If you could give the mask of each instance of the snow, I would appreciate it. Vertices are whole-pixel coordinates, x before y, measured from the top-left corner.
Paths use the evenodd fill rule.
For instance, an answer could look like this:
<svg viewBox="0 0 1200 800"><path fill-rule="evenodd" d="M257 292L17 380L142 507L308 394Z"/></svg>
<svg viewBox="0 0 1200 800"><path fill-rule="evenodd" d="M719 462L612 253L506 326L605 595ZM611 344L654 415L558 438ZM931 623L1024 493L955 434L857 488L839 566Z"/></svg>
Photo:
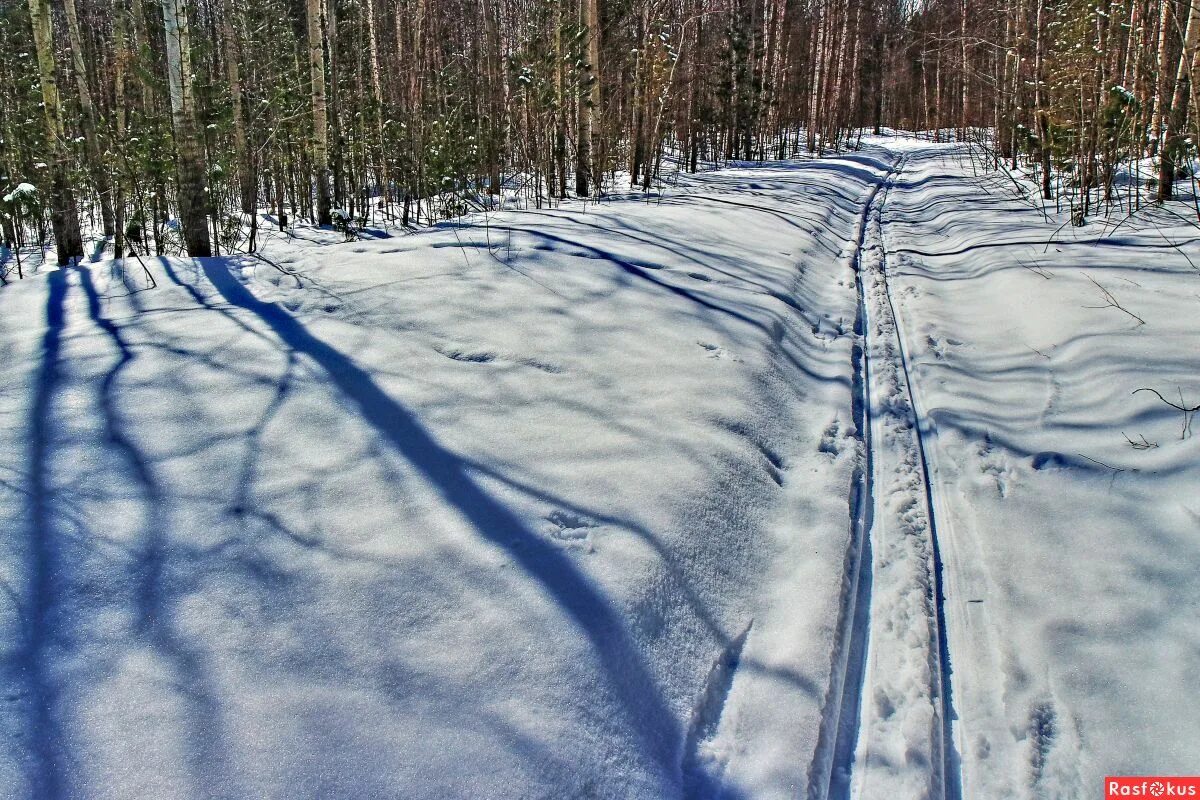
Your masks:
<svg viewBox="0 0 1200 800"><path fill-rule="evenodd" d="M1198 404L1200 238L1163 210L1079 229L1014 193L1014 181L976 172L957 146L869 136L861 153L684 175L659 194L474 216L406 237L372 233L352 244L331 230L260 231L263 255L200 260L144 258L159 287L148 289L139 263L96 262L0 287L0 797L924 797L1093 797L1104 774L1187 774L1200 759L1197 719L1186 711L1200 663L1198 439L1182 436L1183 415L1140 387Z"/></svg>
<svg viewBox="0 0 1200 800"><path fill-rule="evenodd" d="M855 299L850 259L859 201L878 173L852 158L712 173L652 202L618 201L550 212L500 213L418 235L331 246L335 234L303 228L295 241L269 238L263 260L146 260L161 288L143 291L139 265L104 262L11 284L0 291L3 489L5 614L2 786L16 798L36 787L82 796L509 796L671 796L727 784L735 795L786 796L805 781L821 721L849 531L845 494L854 460L849 372Z"/></svg>
<svg viewBox="0 0 1200 800"><path fill-rule="evenodd" d="M10 192L3 196L3 203L12 203L17 200L25 199L29 199L35 196L37 190L33 185L26 182L21 182Z"/></svg>
<svg viewBox="0 0 1200 800"><path fill-rule="evenodd" d="M976 172L953 148L922 147L910 153L883 209L889 280L909 358L931 468L945 579L946 613L955 695L954 741L962 761L963 797L1093 797L1105 774L1171 774L1192 771L1200 758L1196 716L1179 712L1194 694L1200 657L1200 541L1195 538L1200 517L1200 440L1181 437L1181 414L1137 388L1156 387L1169 397L1200 398L1197 247L1193 228L1168 209L1075 229L1014 194L1013 184ZM1107 306L1101 286L1146 323ZM1156 444L1143 450L1131 447L1125 436Z"/></svg>

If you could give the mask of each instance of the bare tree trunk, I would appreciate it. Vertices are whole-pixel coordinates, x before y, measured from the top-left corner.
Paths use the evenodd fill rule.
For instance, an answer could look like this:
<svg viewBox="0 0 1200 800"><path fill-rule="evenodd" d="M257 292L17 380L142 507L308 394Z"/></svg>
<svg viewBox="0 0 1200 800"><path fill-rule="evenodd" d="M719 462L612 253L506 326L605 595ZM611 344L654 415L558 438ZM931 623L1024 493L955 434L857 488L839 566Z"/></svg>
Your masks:
<svg viewBox="0 0 1200 800"><path fill-rule="evenodd" d="M883 127L884 83L888 62L889 40L886 34L878 33L876 39L875 51L876 59L872 87L874 91L873 106L873 131L876 136L881 135Z"/></svg>
<svg viewBox="0 0 1200 800"><path fill-rule="evenodd" d="M114 10L113 18L114 30L114 48L115 52L113 61L114 83L114 106L115 126L118 151L123 146L127 130L126 88L126 78L127 64L129 57L124 4L119 2ZM128 253L125 232L126 223L125 192L122 180L118 178L115 182L114 200L115 224L114 250L117 258L122 258Z"/></svg>
<svg viewBox="0 0 1200 800"><path fill-rule="evenodd" d="M1161 4L1158 38L1157 76L1152 115L1152 132L1148 142L1152 156L1162 144L1163 130L1165 120L1167 95L1170 91L1168 84L1170 69L1169 59L1170 55L1169 43L1173 25L1172 14L1172 0L1160 0Z"/></svg>
<svg viewBox="0 0 1200 800"><path fill-rule="evenodd" d="M502 66L503 56L499 29L498 10L499 4L490 0L481 0L481 12L484 22L485 44L485 105L489 122L486 151L490 193L499 194L502 187L501 164L504 106L502 94L503 83Z"/></svg>
<svg viewBox="0 0 1200 800"><path fill-rule="evenodd" d="M965 138L969 121L969 74L970 70L968 41L967 36L968 0L961 0L960 9L961 13L960 28L961 67L960 79L961 83L960 139Z"/></svg>
<svg viewBox="0 0 1200 800"><path fill-rule="evenodd" d="M589 164L594 190L599 194L603 176L603 134L601 81L602 77L601 52L601 12L599 0L584 0L587 7L587 23L589 32L588 49L588 58L591 74L588 115L589 151Z"/></svg>
<svg viewBox="0 0 1200 800"><path fill-rule="evenodd" d="M1039 141L1039 152L1041 164L1042 197L1046 200L1052 199L1051 153L1049 112L1047 108L1044 66L1044 0L1037 0L1035 19L1035 63L1034 70L1035 92L1035 103Z"/></svg>
<svg viewBox="0 0 1200 800"><path fill-rule="evenodd" d="M231 0L221 0L221 17L217 22L225 57L226 77L229 83L233 126L232 130L237 172L240 188L241 212L251 214L256 212L257 190L248 148L244 102L244 94L240 71L240 49L237 42L234 25L238 11Z"/></svg>
<svg viewBox="0 0 1200 800"><path fill-rule="evenodd" d="M115 52L113 64L114 76L114 105L116 134L118 138L118 147L122 143L126 132L127 122L126 77L130 55L125 15L126 11L121 3L114 10L114 46ZM123 232L118 230L118 235Z"/></svg>
<svg viewBox="0 0 1200 800"><path fill-rule="evenodd" d="M640 46L635 56L632 71L632 87L629 97L629 168L631 188L636 187L639 179L641 162L643 154L642 98L643 86L646 81L645 74L645 48ZM639 45L643 45L644 35L639 19L635 40Z"/></svg>
<svg viewBox="0 0 1200 800"><path fill-rule="evenodd" d="M347 205L345 163L345 128L341 106L340 89L338 77L341 73L339 45L339 21L337 0L324 0L324 38L328 62L328 80L325 85L328 118L332 145L327 151L328 164L332 180L332 203L344 210Z"/></svg>
<svg viewBox="0 0 1200 800"><path fill-rule="evenodd" d="M559 198L565 198L567 193L566 160L566 101L564 90L562 32L563 24L562 3L557 1L554 5L554 48L555 60L554 79L555 83L554 134L554 158L557 171L557 193Z"/></svg>
<svg viewBox="0 0 1200 800"><path fill-rule="evenodd" d="M807 144L809 151L816 153L818 146L817 134L820 123L820 112L827 60L825 50L827 24L825 21L829 4L823 0L818 7L818 26L812 60L813 73L810 77L810 99L807 124Z"/></svg>
<svg viewBox="0 0 1200 800"><path fill-rule="evenodd" d="M324 42L322 27L322 0L307 0L307 33L311 82L311 102L313 122L312 139L312 153L316 184L317 206L317 224L322 225L332 224L329 179L328 135L328 115L325 80Z"/></svg>
<svg viewBox="0 0 1200 800"><path fill-rule="evenodd" d="M1160 201L1172 199L1175 174L1179 157L1184 152L1185 124L1191 92L1190 87L1192 66L1200 51L1200 0L1190 6L1182 51L1179 57L1171 103L1167 111L1167 117L1159 159L1159 179L1157 196Z"/></svg>
<svg viewBox="0 0 1200 800"><path fill-rule="evenodd" d="M72 258L82 258L84 253L76 202L67 180L68 156L63 139L62 113L55 73L54 49L49 0L28 0L39 71L40 86L43 102L48 146L52 163L49 198L52 225L55 237L58 265L67 265Z"/></svg>
<svg viewBox="0 0 1200 800"><path fill-rule="evenodd" d="M176 153L179 217L188 254L193 257L206 257L212 254L207 218L208 198L205 190L206 174L204 154L197 134L193 94L189 26L187 16L186 0L162 0L168 71L168 79Z"/></svg>
<svg viewBox="0 0 1200 800"><path fill-rule="evenodd" d="M849 70L847 107L844 111L844 118L848 127L852 128L859 125L859 108L861 101L860 60L861 56L861 43L863 38L861 28L861 7L856 4L854 22L852 30L854 37Z"/></svg>
<svg viewBox="0 0 1200 800"><path fill-rule="evenodd" d="M390 218L391 186L387 155L385 151L383 118L384 102L380 72L378 37L375 18L375 0L367 0L364 12L366 16L368 27L369 62L372 96L374 103L374 114L376 145L379 150L379 163L376 172L380 185L380 198L386 206Z"/></svg>

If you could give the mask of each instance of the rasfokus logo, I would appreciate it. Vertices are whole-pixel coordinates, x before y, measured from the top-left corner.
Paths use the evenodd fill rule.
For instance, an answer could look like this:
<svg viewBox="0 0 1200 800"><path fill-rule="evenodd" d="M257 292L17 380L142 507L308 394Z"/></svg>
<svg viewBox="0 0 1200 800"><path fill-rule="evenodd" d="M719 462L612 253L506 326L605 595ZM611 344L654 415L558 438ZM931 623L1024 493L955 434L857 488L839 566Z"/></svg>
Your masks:
<svg viewBox="0 0 1200 800"><path fill-rule="evenodd" d="M1109 776L1104 779L1105 789L1105 800L1113 800L1117 798L1196 798L1200 799L1200 776Z"/></svg>

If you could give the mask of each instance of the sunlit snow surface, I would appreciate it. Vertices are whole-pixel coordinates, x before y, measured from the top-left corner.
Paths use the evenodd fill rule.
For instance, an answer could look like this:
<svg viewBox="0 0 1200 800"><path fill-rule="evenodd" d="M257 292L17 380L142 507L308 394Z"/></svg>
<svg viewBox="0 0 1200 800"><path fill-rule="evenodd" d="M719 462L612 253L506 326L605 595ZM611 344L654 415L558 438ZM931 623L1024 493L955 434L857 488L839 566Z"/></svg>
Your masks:
<svg viewBox="0 0 1200 800"><path fill-rule="evenodd" d="M947 621L957 707L955 738L963 759L963 797L1097 797L1105 774L1195 774L1200 763L1200 716L1193 712L1200 681L1200 437L1183 438L1183 415L1140 387L1152 387L1177 404L1200 405L1200 235L1190 203L1177 202L1128 217L1124 208L1077 229L1049 202L1017 200L1012 182L935 149L912 148L883 208L891 290L909 356L931 457L942 554L946 564ZM1105 290L1130 313L1109 307Z"/></svg>
<svg viewBox="0 0 1200 800"><path fill-rule="evenodd" d="M848 494L859 449L852 411L856 247L866 198L898 159L907 159L878 204L889 282L911 366L934 478L964 797L1096 797L1103 773L1186 772L1200 762L1200 721L1190 710L1200 668L1200 439L1180 439L1181 415L1138 387L1199 403L1200 248L1179 220L1164 234L1137 220L1096 246L1102 224L1074 230L1013 196L1012 183L975 175L949 148L886 139L843 157L741 167L685 178L659 196L481 216L414 235L339 243L340 235L300 227L295 238L268 237L261 258L145 260L160 287L148 290L136 260L40 274L0 288L0 796L17 798L794 797L825 790L815 770L828 717L851 531ZM921 772L919 732L884 723L869 670L859 771ZM1147 323L1109 308L1089 275ZM917 689L895 713L923 719ZM871 614L900 605L877 594Z"/></svg>

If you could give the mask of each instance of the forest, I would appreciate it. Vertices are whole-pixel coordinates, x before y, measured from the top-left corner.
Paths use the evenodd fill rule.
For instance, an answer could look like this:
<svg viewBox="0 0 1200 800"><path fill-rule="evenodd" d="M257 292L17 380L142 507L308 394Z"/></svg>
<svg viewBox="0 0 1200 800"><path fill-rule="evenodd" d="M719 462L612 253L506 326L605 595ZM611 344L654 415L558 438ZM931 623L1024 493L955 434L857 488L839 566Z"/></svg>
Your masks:
<svg viewBox="0 0 1200 800"><path fill-rule="evenodd" d="M11 249L53 241L61 264L95 249L198 256L256 249L257 209L269 209L277 226L299 217L325 226L345 219L418 225L486 207L509 185L537 206L655 183L667 164L684 171L736 160L766 160L854 148L863 131L895 128L976 143L981 159L1036 177L1044 199L1068 205L1077 225L1099 210L1172 198L1176 181L1189 177L1199 118L1192 75L1200 64L1200 3L1170 0L670 0L185 0L4 0L0 5L0 163L4 244Z"/></svg>

